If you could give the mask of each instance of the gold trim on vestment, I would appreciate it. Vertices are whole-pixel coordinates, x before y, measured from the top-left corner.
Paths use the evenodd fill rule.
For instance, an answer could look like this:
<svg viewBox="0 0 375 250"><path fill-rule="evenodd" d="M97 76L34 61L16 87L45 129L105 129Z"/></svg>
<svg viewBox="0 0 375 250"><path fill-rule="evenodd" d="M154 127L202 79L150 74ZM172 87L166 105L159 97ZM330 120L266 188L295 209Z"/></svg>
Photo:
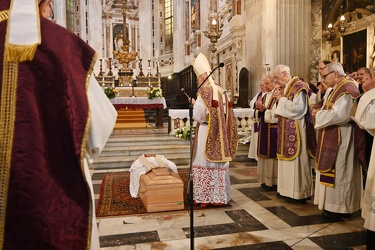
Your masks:
<svg viewBox="0 0 375 250"><path fill-rule="evenodd" d="M18 63L11 62L7 62L4 56L3 63L3 69L1 93L0 116L0 191L0 248L3 248L4 240L6 217L7 201L11 166L13 145L16 114L17 87L18 83Z"/></svg>
<svg viewBox="0 0 375 250"><path fill-rule="evenodd" d="M91 247L92 227L93 207L94 205L92 201L94 197L91 197L91 189L89 186L88 179L87 181L84 168L85 154L86 146L90 129L91 123L91 113L90 104L88 98L88 92L90 80L91 75L94 68L95 63L97 59L97 54L95 53L91 61L91 63L86 75L86 96L88 104L88 114L85 128L84 135L82 139L80 151L80 160L82 175L86 182L87 189L89 194L89 202L90 202L89 206L89 210L88 227L87 248L85 249L90 249Z"/></svg>
<svg viewBox="0 0 375 250"><path fill-rule="evenodd" d="M9 11L7 10L3 10L5 11L0 11L0 22L7 20L9 17Z"/></svg>
<svg viewBox="0 0 375 250"><path fill-rule="evenodd" d="M16 105L16 95L18 75L18 65L10 62L6 62L4 56L3 61L3 69L1 93L0 114L0 152L1 150L0 159L0 249L3 248L4 241L6 213L8 193L10 170L12 155L14 128ZM9 16L8 10L0 11L0 22L7 20Z"/></svg>
<svg viewBox="0 0 375 250"><path fill-rule="evenodd" d="M4 59L10 62L15 62L32 61L35 55L38 46L39 46L41 39L40 22L39 9L38 5L35 4L36 12L37 13L36 17L36 21L38 36L38 40L36 43L32 44L25 44L21 45L17 44L10 44L9 41L10 27L10 23L8 23L6 32L7 34L5 42L4 51ZM10 11L11 10L12 12L13 5L13 1L11 1ZM11 15L9 22L11 22L13 16Z"/></svg>
<svg viewBox="0 0 375 250"><path fill-rule="evenodd" d="M277 153L277 159L281 160L292 161L296 159L299 155L301 151L301 144L302 146L301 140L301 136L299 128L299 124L297 120L295 120L287 118L281 116L281 117L278 118L281 119L282 131L281 143L280 148L281 153ZM285 143L284 138L285 132L284 134L285 128L286 120L292 120L295 125L296 138L297 142L296 151L293 156L289 157L290 158L284 157L284 144ZM288 99L291 94L295 94L294 95L293 99L297 95L303 90L307 90L302 87L295 92L292 93L290 92L292 87L299 82L305 84L303 85L307 85L307 84L301 81L297 81L293 83L291 81L299 77L295 77L290 80L291 84L289 84L285 97ZM307 92L306 95L308 94Z"/></svg>

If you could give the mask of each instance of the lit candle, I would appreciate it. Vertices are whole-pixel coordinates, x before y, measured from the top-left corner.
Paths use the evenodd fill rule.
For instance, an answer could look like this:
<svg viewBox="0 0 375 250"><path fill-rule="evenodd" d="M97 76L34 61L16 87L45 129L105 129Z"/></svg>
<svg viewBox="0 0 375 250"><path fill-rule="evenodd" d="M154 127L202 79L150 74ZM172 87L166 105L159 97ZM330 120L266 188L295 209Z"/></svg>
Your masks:
<svg viewBox="0 0 375 250"><path fill-rule="evenodd" d="M213 19L212 22L212 31L216 31L217 30L216 25L217 27L217 23L216 19Z"/></svg>

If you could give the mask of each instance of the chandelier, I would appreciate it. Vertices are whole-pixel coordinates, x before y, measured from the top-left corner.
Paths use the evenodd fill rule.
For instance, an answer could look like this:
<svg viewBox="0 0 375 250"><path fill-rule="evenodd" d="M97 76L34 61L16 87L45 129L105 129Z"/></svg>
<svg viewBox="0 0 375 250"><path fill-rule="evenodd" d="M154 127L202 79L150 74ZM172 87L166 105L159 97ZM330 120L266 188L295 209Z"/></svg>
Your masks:
<svg viewBox="0 0 375 250"><path fill-rule="evenodd" d="M332 23L329 23L327 28L328 28L327 30L323 32L323 35L326 41L330 42L329 43L335 39L336 35L334 31Z"/></svg>
<svg viewBox="0 0 375 250"><path fill-rule="evenodd" d="M346 23L346 19L344 14L343 13L343 7L341 4L341 14L340 18L338 22L336 22L335 26L340 35L340 36L344 36L346 31L348 31L349 27L350 26ZM333 24L331 23L329 23L327 29L328 30L323 31L323 35L324 39L330 43L332 41L336 38L335 30Z"/></svg>
<svg viewBox="0 0 375 250"><path fill-rule="evenodd" d="M222 34L222 30L220 30L218 23L218 22L214 16L208 28L208 30L203 31L204 35L209 39L212 45L212 49L211 50L213 53L216 52L215 43L217 43Z"/></svg>

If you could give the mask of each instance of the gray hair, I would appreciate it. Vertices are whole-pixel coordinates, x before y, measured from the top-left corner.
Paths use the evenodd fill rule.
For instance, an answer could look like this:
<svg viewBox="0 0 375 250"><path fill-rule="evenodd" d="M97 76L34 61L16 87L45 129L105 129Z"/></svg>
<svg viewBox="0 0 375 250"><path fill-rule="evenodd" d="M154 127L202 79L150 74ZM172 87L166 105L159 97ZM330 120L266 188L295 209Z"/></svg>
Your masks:
<svg viewBox="0 0 375 250"><path fill-rule="evenodd" d="M285 65L280 64L278 65L274 68L278 68L280 71L280 73L285 72L290 76L291 75L290 70L290 68L289 67Z"/></svg>
<svg viewBox="0 0 375 250"><path fill-rule="evenodd" d="M361 70L365 71L366 74L371 74L369 68L364 67L360 67L357 71Z"/></svg>
<svg viewBox="0 0 375 250"><path fill-rule="evenodd" d="M275 78L274 78L272 73L270 73L266 75L265 78L269 78L270 80L270 82L275 82Z"/></svg>
<svg viewBox="0 0 375 250"><path fill-rule="evenodd" d="M338 72L339 76L343 76L342 77L346 76L346 74L341 63L337 62L333 62L331 63L327 65L326 64L326 68L327 68L329 72L333 72L334 71Z"/></svg>

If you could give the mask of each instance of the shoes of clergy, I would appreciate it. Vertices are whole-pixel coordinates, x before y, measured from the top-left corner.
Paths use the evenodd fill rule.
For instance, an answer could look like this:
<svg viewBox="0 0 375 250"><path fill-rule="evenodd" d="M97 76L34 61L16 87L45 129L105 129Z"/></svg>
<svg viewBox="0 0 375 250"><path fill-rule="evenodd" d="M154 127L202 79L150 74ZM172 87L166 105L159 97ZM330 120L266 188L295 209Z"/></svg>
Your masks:
<svg viewBox="0 0 375 250"><path fill-rule="evenodd" d="M351 217L351 213L338 213L332 212L325 210L324 209L322 216L323 214L323 217L332 219L336 219L349 218Z"/></svg>
<svg viewBox="0 0 375 250"><path fill-rule="evenodd" d="M212 207L212 206L217 207L223 206L226 204L222 203L196 203L196 201L194 201L194 205L195 205L201 208Z"/></svg>
<svg viewBox="0 0 375 250"><path fill-rule="evenodd" d="M279 193L277 193L276 196L277 197L281 199L285 199L289 197L283 196Z"/></svg>
<svg viewBox="0 0 375 250"><path fill-rule="evenodd" d="M269 186L264 183L261 183L261 187L263 188L267 191L277 191L277 185Z"/></svg>
<svg viewBox="0 0 375 250"><path fill-rule="evenodd" d="M302 199L295 199L287 197L286 199L285 199L287 203L292 204L304 204L309 200L311 200L311 197Z"/></svg>
<svg viewBox="0 0 375 250"><path fill-rule="evenodd" d="M281 199L284 199L287 203L292 204L304 204L309 200L311 200L311 197L306 198L302 199L294 199L289 197L283 196L279 193L277 193L276 196L277 197Z"/></svg>

